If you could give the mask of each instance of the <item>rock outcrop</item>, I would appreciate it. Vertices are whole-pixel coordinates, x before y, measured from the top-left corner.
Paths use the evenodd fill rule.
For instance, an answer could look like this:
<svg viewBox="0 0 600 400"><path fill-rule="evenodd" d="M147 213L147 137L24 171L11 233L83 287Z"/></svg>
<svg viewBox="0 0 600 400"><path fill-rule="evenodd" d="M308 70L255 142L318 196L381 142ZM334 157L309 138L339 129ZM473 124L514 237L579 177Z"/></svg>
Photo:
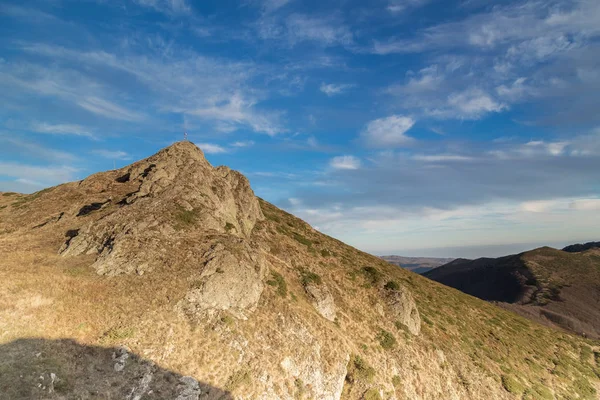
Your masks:
<svg viewBox="0 0 600 400"><path fill-rule="evenodd" d="M205 313L213 313L217 311L226 311L241 319L246 319L248 314L255 310L264 287L263 280L266 271L265 262L260 252L243 243L233 251L227 249L223 244L219 243L210 248L204 256L206 261L199 280L188 293L180 306L189 316L199 316Z"/></svg>
<svg viewBox="0 0 600 400"><path fill-rule="evenodd" d="M189 232L218 233L247 238L256 223L264 218L258 202L246 178L241 174L226 167L213 168L204 157L203 152L190 142L179 142L148 158L119 171L113 181L107 180L105 174L94 175L81 182L83 186L92 187L101 194L110 185L130 185L135 189L120 199L111 198L92 204L101 204L101 207L88 207L86 213L78 218L86 218L87 214L101 213L102 217L85 224L75 233L68 237L60 251L65 256L88 254L98 255L93 266L99 274L112 275L137 273L142 274L159 265L169 265L170 253L175 252L178 244Z"/></svg>
<svg viewBox="0 0 600 400"><path fill-rule="evenodd" d="M306 293L308 294L314 307L320 315L330 321L334 321L336 317L336 309L334 299L328 287L324 284L319 284L309 283L304 285Z"/></svg>
<svg viewBox="0 0 600 400"><path fill-rule="evenodd" d="M411 334L415 335L419 335L421 328L421 318L415 301L412 295L408 289L400 285L398 289L394 290L386 290L386 300L391 313L390 317L399 322L406 327Z"/></svg>

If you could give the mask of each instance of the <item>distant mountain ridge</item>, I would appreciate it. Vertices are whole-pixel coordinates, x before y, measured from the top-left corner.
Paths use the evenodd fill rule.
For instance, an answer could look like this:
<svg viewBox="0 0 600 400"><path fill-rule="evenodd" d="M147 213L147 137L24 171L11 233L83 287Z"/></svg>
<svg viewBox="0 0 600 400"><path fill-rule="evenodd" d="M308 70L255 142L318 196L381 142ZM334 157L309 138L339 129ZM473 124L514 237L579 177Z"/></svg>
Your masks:
<svg viewBox="0 0 600 400"><path fill-rule="evenodd" d="M564 247L562 250L568 252L580 252L594 248L600 248L600 241L596 241L598 242L588 242L584 244L575 244Z"/></svg>
<svg viewBox="0 0 600 400"><path fill-rule="evenodd" d="M493 302L533 320L552 326L557 326L575 333L596 338L600 338L600 248L593 245L600 242L591 242L584 245L567 246L563 251L548 247L543 247L522 253L496 258L480 258L475 260L459 259L422 274L426 277L484 300Z"/></svg>
<svg viewBox="0 0 600 400"><path fill-rule="evenodd" d="M408 257L393 255L387 256L379 257L386 261L399 266L410 271L421 274L448 263L454 260L453 258L418 257Z"/></svg>

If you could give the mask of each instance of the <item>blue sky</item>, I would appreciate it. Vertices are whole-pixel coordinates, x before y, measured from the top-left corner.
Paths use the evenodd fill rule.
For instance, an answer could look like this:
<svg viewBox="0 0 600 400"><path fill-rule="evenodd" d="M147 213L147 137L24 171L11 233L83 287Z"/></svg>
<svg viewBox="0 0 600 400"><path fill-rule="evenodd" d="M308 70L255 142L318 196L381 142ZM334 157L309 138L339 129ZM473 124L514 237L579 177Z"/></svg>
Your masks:
<svg viewBox="0 0 600 400"><path fill-rule="evenodd" d="M455 2L436 0L316 1L284 0L208 1L175 0L87 1L51 0L8 2L0 3L0 190L30 192L130 163L182 138L185 129L214 165L225 164L246 174L258 195L303 218L318 229L375 254L472 256L504 254L542 243L559 244L598 238L600 222L600 4L597 0L492 2L469 0Z"/></svg>

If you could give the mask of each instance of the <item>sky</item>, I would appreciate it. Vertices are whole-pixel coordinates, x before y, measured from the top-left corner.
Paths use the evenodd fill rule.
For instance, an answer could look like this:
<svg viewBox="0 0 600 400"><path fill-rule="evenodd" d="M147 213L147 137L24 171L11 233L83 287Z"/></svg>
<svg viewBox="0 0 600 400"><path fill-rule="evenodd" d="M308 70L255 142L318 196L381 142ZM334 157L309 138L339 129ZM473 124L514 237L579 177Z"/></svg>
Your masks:
<svg viewBox="0 0 600 400"><path fill-rule="evenodd" d="M129 164L183 138L184 130L213 165L227 165L247 175L257 195L309 222L313 227L368 252L381 255L472 257L502 255L546 244L557 246L600 238L600 2L596 0L552 1L415 0L329 1L271 0L213 1L171 0L41 0L1 1L0 10L0 191L30 192Z"/></svg>

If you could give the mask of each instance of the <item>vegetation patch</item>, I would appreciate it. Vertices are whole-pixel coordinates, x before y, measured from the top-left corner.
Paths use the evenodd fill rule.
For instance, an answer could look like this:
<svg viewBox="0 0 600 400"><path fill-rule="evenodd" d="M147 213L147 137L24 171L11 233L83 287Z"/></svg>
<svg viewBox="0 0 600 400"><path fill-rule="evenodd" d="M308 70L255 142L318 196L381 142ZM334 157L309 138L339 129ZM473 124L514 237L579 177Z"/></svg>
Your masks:
<svg viewBox="0 0 600 400"><path fill-rule="evenodd" d="M376 286L380 281L382 277L382 275L380 271L373 267L369 266L364 266L361 270L365 278L370 284L372 286Z"/></svg>
<svg viewBox="0 0 600 400"><path fill-rule="evenodd" d="M368 364L365 360L358 355L353 355L350 360L347 369L346 381L353 383L358 381L367 383L372 382L375 376L375 369Z"/></svg>
<svg viewBox="0 0 600 400"><path fill-rule="evenodd" d="M526 390L523 395L523 400L553 400L554 396L550 390L546 386L537 383L534 387Z"/></svg>
<svg viewBox="0 0 600 400"><path fill-rule="evenodd" d="M235 228L236 227L232 224L228 222L225 224L225 228L226 232L230 232L231 230Z"/></svg>
<svg viewBox="0 0 600 400"><path fill-rule="evenodd" d="M134 335L135 331L134 328L130 327L116 326L118 327L113 327L106 331L102 336L101 340L105 342L112 342L119 341L130 338Z"/></svg>
<svg viewBox="0 0 600 400"><path fill-rule="evenodd" d="M393 280L389 280L384 286L385 289L387 290L396 291L400 289L400 285L395 281Z"/></svg>
<svg viewBox="0 0 600 400"><path fill-rule="evenodd" d="M522 395L525 389L523 385L512 376L510 375L502 375L501 379L503 387L509 392L516 395Z"/></svg>
<svg viewBox="0 0 600 400"><path fill-rule="evenodd" d="M269 285L277 288L277 293L282 297L286 297L287 293L287 285L283 276L277 272L273 271L272 270L271 275L272 279L268 280L266 283Z"/></svg>
<svg viewBox="0 0 600 400"><path fill-rule="evenodd" d="M292 237L297 241L302 244L308 246L306 247L311 247L312 245L312 241L311 241L302 235L296 232L292 232Z"/></svg>
<svg viewBox="0 0 600 400"><path fill-rule="evenodd" d="M250 371L245 369L240 370L232 374L225 385L225 389L229 391L233 391L243 386L248 386L252 384L252 376Z"/></svg>
<svg viewBox="0 0 600 400"><path fill-rule="evenodd" d="M374 388L372 388L366 391L363 397L364 399L365 400L380 400L382 399L378 389Z"/></svg>
<svg viewBox="0 0 600 400"><path fill-rule="evenodd" d="M578 394L580 399L592 400L597 398L596 396L597 392L596 390L585 377L580 377L574 381L572 388L574 393Z"/></svg>
<svg viewBox="0 0 600 400"><path fill-rule="evenodd" d="M322 257L330 257L331 255L331 253L326 249L322 249L320 253Z"/></svg>
<svg viewBox="0 0 600 400"><path fill-rule="evenodd" d="M186 228L195 224L198 218L198 211L194 209L192 210L185 210L182 206L178 206L176 211L174 217L176 223L175 228L179 230Z"/></svg>
<svg viewBox="0 0 600 400"><path fill-rule="evenodd" d="M310 271L302 270L301 273L301 282L303 286L307 286L312 284L317 285L321 285L322 283L322 279L319 275L315 273Z"/></svg>
<svg viewBox="0 0 600 400"><path fill-rule="evenodd" d="M377 336L378 341L379 340L380 344L384 349L388 350L393 348L396 346L397 342L393 334L385 330L381 329Z"/></svg>

